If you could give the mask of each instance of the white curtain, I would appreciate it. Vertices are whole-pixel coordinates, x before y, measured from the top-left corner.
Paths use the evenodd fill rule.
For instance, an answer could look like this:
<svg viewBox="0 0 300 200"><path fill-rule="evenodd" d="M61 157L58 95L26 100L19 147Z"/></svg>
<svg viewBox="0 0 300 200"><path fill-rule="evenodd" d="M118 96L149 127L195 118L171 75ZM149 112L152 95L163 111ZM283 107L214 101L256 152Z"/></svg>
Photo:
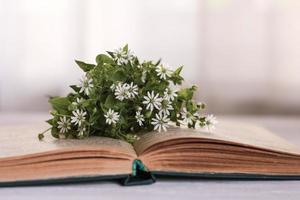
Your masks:
<svg viewBox="0 0 300 200"><path fill-rule="evenodd" d="M35 0L0 0L0 111L43 111L48 109L46 95L62 95L69 91L66 86L77 82L81 74L74 64L74 58L94 63L94 57L105 50L114 49L127 43L138 55L145 59L157 59L161 58L173 66L185 65L184 74L188 84L199 84L199 91L197 98L208 103L210 111L226 113L300 113L300 3L290 0L286 1L256 0L243 1L235 0L185 0L153 0L149 1L131 0L47 0L43 1Z"/></svg>

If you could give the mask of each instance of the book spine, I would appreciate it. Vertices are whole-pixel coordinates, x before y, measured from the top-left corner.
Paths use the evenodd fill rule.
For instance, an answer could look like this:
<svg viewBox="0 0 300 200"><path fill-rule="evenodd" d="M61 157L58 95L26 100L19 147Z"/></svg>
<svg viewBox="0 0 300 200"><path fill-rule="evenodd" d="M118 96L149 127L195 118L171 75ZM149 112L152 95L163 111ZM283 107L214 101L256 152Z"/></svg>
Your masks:
<svg viewBox="0 0 300 200"><path fill-rule="evenodd" d="M154 176L153 175L142 162L142 161L137 159L133 161L132 166L132 173L124 180L123 185L127 186L140 185L152 184L155 183L156 180Z"/></svg>

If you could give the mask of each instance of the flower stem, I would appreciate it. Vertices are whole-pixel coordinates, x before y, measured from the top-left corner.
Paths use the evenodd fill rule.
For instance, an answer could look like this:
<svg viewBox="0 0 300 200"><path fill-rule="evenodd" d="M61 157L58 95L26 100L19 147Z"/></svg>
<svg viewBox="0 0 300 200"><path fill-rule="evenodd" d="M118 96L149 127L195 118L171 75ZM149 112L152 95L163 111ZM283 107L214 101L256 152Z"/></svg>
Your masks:
<svg viewBox="0 0 300 200"><path fill-rule="evenodd" d="M51 127L42 132L38 134L39 141L40 139L41 141L44 137L44 134L50 130L51 130Z"/></svg>

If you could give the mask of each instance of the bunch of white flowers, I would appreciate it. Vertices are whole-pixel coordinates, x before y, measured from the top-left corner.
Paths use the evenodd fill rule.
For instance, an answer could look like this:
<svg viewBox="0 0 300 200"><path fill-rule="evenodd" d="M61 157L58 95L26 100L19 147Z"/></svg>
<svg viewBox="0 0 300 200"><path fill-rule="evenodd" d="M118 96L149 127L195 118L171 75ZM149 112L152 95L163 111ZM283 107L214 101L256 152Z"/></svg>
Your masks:
<svg viewBox="0 0 300 200"><path fill-rule="evenodd" d="M122 139L131 142L137 138L139 134L153 130L158 132L167 131L171 123L181 126L185 126L191 128L198 126L212 130L217 122L213 115L204 115L201 113L205 106L203 103L196 103L193 99L193 95L196 90L195 86L188 88L176 89L182 83L183 79L180 74L182 70L182 66L173 71L169 66L160 62L146 61L142 62L130 51L127 46L116 50L107 54L101 54L96 57L96 64L89 64L79 61L75 61L85 73L85 74L78 85L71 85L73 92L64 97L52 97L49 101L53 109L51 113L54 117L47 121L51 126L51 132L54 137L61 138L84 138L93 135L104 136Z"/></svg>

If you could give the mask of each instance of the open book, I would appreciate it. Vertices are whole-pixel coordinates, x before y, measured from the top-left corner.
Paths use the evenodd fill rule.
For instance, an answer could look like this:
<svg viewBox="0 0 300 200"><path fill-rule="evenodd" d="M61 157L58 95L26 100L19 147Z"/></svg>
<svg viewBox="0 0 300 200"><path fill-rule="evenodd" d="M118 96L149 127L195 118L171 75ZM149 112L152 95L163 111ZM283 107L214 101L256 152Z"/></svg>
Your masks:
<svg viewBox="0 0 300 200"><path fill-rule="evenodd" d="M190 176L203 178L230 178L263 179L300 179L300 150L296 147L270 132L262 128L244 124L223 122L219 124L216 130L211 133L200 130L181 128L171 128L167 132L159 133L155 132L147 133L132 145L123 141L101 137L94 137L82 140L58 140L48 136L41 141L37 140L37 133L42 127L33 128L28 126L6 127L0 127L0 186L64 182L109 179L120 179L127 185L151 183L155 181L155 177L164 175L177 176Z"/></svg>

